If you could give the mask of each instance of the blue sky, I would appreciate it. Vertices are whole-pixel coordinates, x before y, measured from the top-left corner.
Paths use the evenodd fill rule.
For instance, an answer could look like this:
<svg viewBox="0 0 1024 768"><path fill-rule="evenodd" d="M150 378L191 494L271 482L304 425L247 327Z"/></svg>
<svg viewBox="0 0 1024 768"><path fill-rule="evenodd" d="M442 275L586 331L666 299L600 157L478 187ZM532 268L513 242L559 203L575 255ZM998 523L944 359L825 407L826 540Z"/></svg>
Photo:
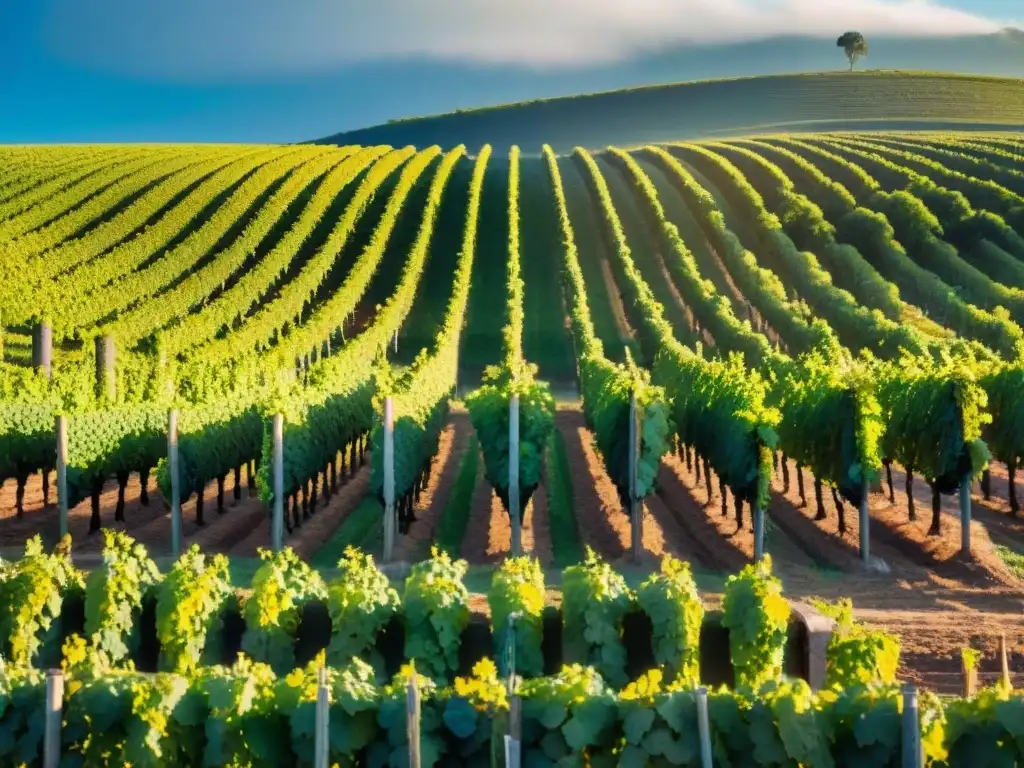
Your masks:
<svg viewBox="0 0 1024 768"><path fill-rule="evenodd" d="M1024 21L1024 4L1015 0L645 0L213 0L1 0L0 5L0 142L105 141L291 141L309 139L406 115L619 85L628 70L633 79L644 76L639 64L686 46L732 43L789 33L834 37L850 27L871 35L947 36L959 33L984 33ZM659 79L703 78L716 73L665 72L663 67L650 75Z"/></svg>

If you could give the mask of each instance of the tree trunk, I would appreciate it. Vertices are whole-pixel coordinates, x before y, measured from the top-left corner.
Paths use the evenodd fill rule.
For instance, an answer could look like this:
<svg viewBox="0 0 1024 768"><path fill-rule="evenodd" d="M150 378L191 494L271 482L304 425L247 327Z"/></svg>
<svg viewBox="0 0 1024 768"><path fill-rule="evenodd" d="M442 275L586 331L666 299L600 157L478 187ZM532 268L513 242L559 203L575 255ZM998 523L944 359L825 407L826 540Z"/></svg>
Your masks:
<svg viewBox="0 0 1024 768"><path fill-rule="evenodd" d="M150 502L148 491L148 486L151 470L148 466L139 472L139 478L141 490L140 493L140 501L142 506L147 507Z"/></svg>
<svg viewBox="0 0 1024 768"><path fill-rule="evenodd" d="M49 468L44 468L41 473L42 477L42 482L43 504L44 508L48 508L50 505L49 493L50 489L49 474Z"/></svg>
<svg viewBox="0 0 1024 768"><path fill-rule="evenodd" d="M834 486L832 492L833 499L836 506L838 517L838 530L841 535L846 533L845 508L841 497Z"/></svg>
<svg viewBox="0 0 1024 768"><path fill-rule="evenodd" d="M323 493L325 505L330 502L332 496L331 473L332 465L327 465L323 471Z"/></svg>
<svg viewBox="0 0 1024 768"><path fill-rule="evenodd" d="M309 484L307 482L302 484L301 489L301 508L302 512L301 521L297 519L296 524L297 526L301 525L301 522L309 519Z"/></svg>
<svg viewBox="0 0 1024 768"><path fill-rule="evenodd" d="M256 472L254 466L254 461L249 461L247 467L247 487L248 495L251 499L257 492L257 485Z"/></svg>
<svg viewBox="0 0 1024 768"><path fill-rule="evenodd" d="M1009 501L1012 514L1015 516L1019 513L1019 505L1016 493L1015 478L1017 463L1016 458L1008 464L1008 481Z"/></svg>
<svg viewBox="0 0 1024 768"><path fill-rule="evenodd" d="M796 471L798 487L798 492L801 500L800 507L802 508L807 506L803 473L803 469L801 465L797 463L796 467Z"/></svg>
<svg viewBox="0 0 1024 768"><path fill-rule="evenodd" d="M311 480L310 515L315 514L317 508L319 479L319 473L315 473Z"/></svg>
<svg viewBox="0 0 1024 768"><path fill-rule="evenodd" d="M916 510L914 505L913 488L913 471L912 467L906 467L906 478L905 487L908 505L908 512L909 520L912 522L916 521Z"/></svg>
<svg viewBox="0 0 1024 768"><path fill-rule="evenodd" d="M297 489L292 496L292 516L293 528L297 528L301 525L299 499L299 493Z"/></svg>
<svg viewBox="0 0 1024 768"><path fill-rule="evenodd" d="M773 473L778 476L780 469L779 454L775 451L772 451Z"/></svg>
<svg viewBox="0 0 1024 768"><path fill-rule="evenodd" d="M891 465L891 461L886 461L885 464L888 485L889 487L889 496L891 504L895 504L895 496Z"/></svg>
<svg viewBox="0 0 1024 768"><path fill-rule="evenodd" d="M692 472L692 454L690 446L685 446L684 448L685 464L688 471Z"/></svg>
<svg viewBox="0 0 1024 768"><path fill-rule="evenodd" d="M329 465L330 479L330 488L333 493L337 488L337 456L333 457L331 460Z"/></svg>
<svg viewBox="0 0 1024 768"><path fill-rule="evenodd" d="M217 491L216 510L218 514L223 514L224 510L224 498L225 476L223 474L217 477Z"/></svg>
<svg viewBox="0 0 1024 768"><path fill-rule="evenodd" d="M823 497L822 493L823 489L821 479L816 477L814 483L814 487L817 509L815 520L825 520L827 516L823 501Z"/></svg>
<svg viewBox="0 0 1024 768"><path fill-rule="evenodd" d="M116 474L118 485L118 491L117 500L115 508L115 522L124 522L125 494L126 487L130 476L128 472L121 471Z"/></svg>
<svg viewBox="0 0 1024 768"><path fill-rule="evenodd" d="M788 494L790 490L790 475L788 463L788 458L783 451L781 459L781 468L784 492L784 494Z"/></svg>
<svg viewBox="0 0 1024 768"><path fill-rule="evenodd" d="M701 482L701 458L699 454L695 454L694 468L695 482L695 487L699 486Z"/></svg>
<svg viewBox="0 0 1024 768"><path fill-rule="evenodd" d="M197 525L201 527L205 525L204 514L204 488L200 488L197 492L196 513Z"/></svg>
<svg viewBox="0 0 1024 768"><path fill-rule="evenodd" d="M711 475L710 463L708 459L704 457L703 464L704 474L707 497L706 506L711 504L713 491Z"/></svg>
<svg viewBox="0 0 1024 768"><path fill-rule="evenodd" d="M743 511L744 502L742 496L734 492L733 496L735 509L736 513L737 529L742 530L744 526Z"/></svg>
<svg viewBox="0 0 1024 768"><path fill-rule="evenodd" d="M102 477L94 477L92 482L91 493L91 514L89 532L90 534L98 532L101 528L100 507L100 498L103 490L104 480Z"/></svg>
<svg viewBox="0 0 1024 768"><path fill-rule="evenodd" d="M21 519L24 515L24 499L25 489L28 477L27 475L22 474L17 477L16 502L16 516Z"/></svg>
<svg viewBox="0 0 1024 768"><path fill-rule="evenodd" d="M719 490L721 497L721 516L726 517L728 513L727 504L727 491L726 484L723 478L719 475Z"/></svg>
<svg viewBox="0 0 1024 768"><path fill-rule="evenodd" d="M238 466L233 469L234 477L233 497L236 503L240 500L242 495L241 492L242 483L241 478L241 466Z"/></svg>
<svg viewBox="0 0 1024 768"><path fill-rule="evenodd" d="M928 534L930 536L937 536L941 534L941 496L936 483L930 482L932 493L932 519Z"/></svg>

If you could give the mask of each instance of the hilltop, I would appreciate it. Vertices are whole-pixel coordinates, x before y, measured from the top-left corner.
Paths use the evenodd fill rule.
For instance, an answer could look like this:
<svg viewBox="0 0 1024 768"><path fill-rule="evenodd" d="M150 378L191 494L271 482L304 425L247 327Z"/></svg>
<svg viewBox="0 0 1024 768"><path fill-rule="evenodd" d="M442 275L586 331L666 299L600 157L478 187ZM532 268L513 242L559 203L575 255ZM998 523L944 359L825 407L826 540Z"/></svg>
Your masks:
<svg viewBox="0 0 1024 768"><path fill-rule="evenodd" d="M562 152L578 145L592 148L772 131L975 128L982 129L1024 130L1024 79L929 72L867 70L851 72L824 72L682 82L507 104L406 119L326 137L314 143L340 144L440 145L446 148L465 143L471 150L490 142L500 152L515 144L533 153L545 142Z"/></svg>

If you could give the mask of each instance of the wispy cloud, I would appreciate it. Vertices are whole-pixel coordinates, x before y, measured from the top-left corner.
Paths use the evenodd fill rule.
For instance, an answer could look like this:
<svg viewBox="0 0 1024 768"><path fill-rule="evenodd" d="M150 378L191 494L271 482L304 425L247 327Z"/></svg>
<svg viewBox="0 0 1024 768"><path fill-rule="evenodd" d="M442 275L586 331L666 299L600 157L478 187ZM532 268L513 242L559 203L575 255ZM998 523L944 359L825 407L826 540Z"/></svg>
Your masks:
<svg viewBox="0 0 1024 768"><path fill-rule="evenodd" d="M834 36L853 28L867 35L902 34L933 36L996 31L1002 23L928 0L51 0L45 33L52 48L77 61L108 70L173 79L229 80L247 76L321 71L359 62L417 58L536 68L607 64L679 44L741 41L783 34Z"/></svg>

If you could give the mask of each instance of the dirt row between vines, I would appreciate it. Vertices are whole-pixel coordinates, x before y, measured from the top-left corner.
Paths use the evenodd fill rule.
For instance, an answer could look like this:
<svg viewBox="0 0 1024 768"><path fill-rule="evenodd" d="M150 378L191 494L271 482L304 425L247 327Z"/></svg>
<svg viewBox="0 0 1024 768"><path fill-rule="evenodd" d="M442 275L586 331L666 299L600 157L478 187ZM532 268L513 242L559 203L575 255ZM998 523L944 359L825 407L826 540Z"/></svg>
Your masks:
<svg viewBox="0 0 1024 768"><path fill-rule="evenodd" d="M468 415L465 411L453 412L449 417L449 423L442 432L437 453L434 457L430 480L427 487L415 505L414 520L407 534L399 536L395 545L395 560L415 563L429 557L435 529L443 514L450 498L459 469L469 449L473 431Z"/></svg>
<svg viewBox="0 0 1024 768"><path fill-rule="evenodd" d="M858 618L873 626L894 632L900 639L902 651L900 678L945 693L955 693L959 687L960 649L970 646L986 653L981 665L981 679L990 681L998 671L995 652L1000 634L1005 634L1010 655L1010 665L1018 684L1024 684L1024 594L1019 587L993 583L987 577L964 583L925 566L925 556L915 560L887 542L890 537L875 520L875 507L889 503L877 493L872 495L872 547L890 570L865 569L860 565L856 529L841 538L836 532L837 518L830 494L826 494L827 520L814 522L815 507L799 508L794 466L790 494L783 494L781 477L775 479L767 520L766 546L790 600L852 598ZM678 458L668 456L662 465L656 497L671 522L663 527L650 512L645 520L645 547L651 566L666 552L690 561L696 567L728 574L737 570L754 554L749 511L742 531L737 531L731 497L727 517L721 517L717 481L713 482L712 504L706 505L705 483L695 488L693 475ZM617 565L630 562L630 524L593 448L580 411L560 410L556 421L566 442L576 504L577 522L583 541ZM705 594L709 607L719 607L721 594ZM805 473L806 485L813 506L813 480ZM846 505L848 521L856 518L856 510Z"/></svg>
<svg viewBox="0 0 1024 768"><path fill-rule="evenodd" d="M481 451L478 460L478 470L470 507L469 517L459 554L472 565L493 565L508 556L511 551L512 530L510 516L485 475L484 457ZM549 567L553 560L549 519L547 490L544 475L527 504L521 524L521 542L523 551L535 555L545 567Z"/></svg>
<svg viewBox="0 0 1024 768"><path fill-rule="evenodd" d="M126 486L124 496L124 521L114 521L119 485L115 480L108 481L100 498L100 514L103 528L124 531L146 546L153 555L169 554L171 545L171 525L169 508L156 484L155 475L151 473L147 486L149 505L142 504L142 486L138 474L132 474ZM258 497L250 495L244 472L240 499L234 499L234 477L230 472L224 482L224 507L222 513L216 510L217 483L212 481L204 491L204 527L197 524L195 495L182 504L182 540L184 548L198 542L205 549L211 549L244 533L263 510L263 505ZM5 486L0 504L6 504L10 495L11 507L1 507L7 512L0 525L0 550L8 554L20 551L27 539L36 534L41 534L46 542L56 542L59 537L59 513L55 492L51 497L51 506L43 507L42 500L41 477L35 474L26 486L26 511L22 518L15 517L13 508L14 494ZM89 528L92 512L91 499L87 498L68 510L68 526L75 554L94 555L102 552L103 538L100 532L90 533Z"/></svg>
<svg viewBox="0 0 1024 768"><path fill-rule="evenodd" d="M198 524L196 512L197 498L194 494L182 504L182 547L186 548L195 544L205 551L255 555L258 546L270 546L269 515L243 470L239 498L234 497L234 474L230 473L225 477L223 511L217 509L217 482L212 480L204 490L204 526ZM171 524L169 507L158 487L153 472L147 482L148 504L143 505L140 475L131 475L124 491L124 521L114 521L119 486L115 480L108 481L100 498L100 512L103 529L122 530L144 545L153 557L166 556L171 552ZM9 558L20 554L27 539L40 533L46 542L55 543L59 537L59 510L56 503L55 482L51 484L51 505L44 508L41 475L34 475L26 485L25 514L19 519L14 510L14 483L7 483L0 494L0 553ZM316 538L330 535L337 526L332 521L350 511L349 507L363 499L369 480L369 467L365 466L350 478L339 477L338 490L328 503L321 488L317 512L290 536L286 535L286 543L311 552L323 543ZM91 499L87 498L68 510L68 525L74 555L92 559L102 553L104 538L100 532L90 533Z"/></svg>
<svg viewBox="0 0 1024 768"><path fill-rule="evenodd" d="M632 560L632 526L627 513L623 508L617 490L608 475L595 445L592 433L587 429L582 411L574 407L562 406L556 414L556 427L560 432L566 446L570 475L574 496L577 525L583 543L613 563L626 563ZM647 564L654 565L666 553L689 561L702 568L714 569L722 565L716 553L703 549L688 532L675 513L660 495L647 497L644 507L642 544Z"/></svg>

